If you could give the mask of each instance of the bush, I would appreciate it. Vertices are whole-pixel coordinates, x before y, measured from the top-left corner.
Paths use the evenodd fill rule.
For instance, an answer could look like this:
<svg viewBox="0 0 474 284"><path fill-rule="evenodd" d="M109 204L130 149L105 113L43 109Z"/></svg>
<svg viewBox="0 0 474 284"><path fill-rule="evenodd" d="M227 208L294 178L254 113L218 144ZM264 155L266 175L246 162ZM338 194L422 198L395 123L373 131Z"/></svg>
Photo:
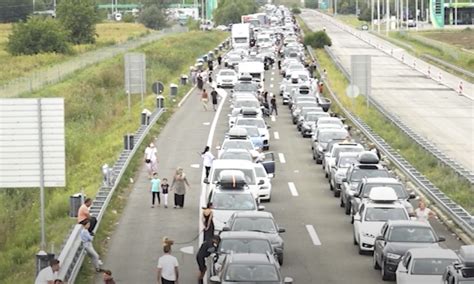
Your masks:
<svg viewBox="0 0 474 284"><path fill-rule="evenodd" d="M134 15L130 13L126 13L123 17L123 21L126 23L134 23L135 21L135 17Z"/></svg>
<svg viewBox="0 0 474 284"><path fill-rule="evenodd" d="M301 11L299 7L293 7L291 11L292 13L296 15L301 14Z"/></svg>
<svg viewBox="0 0 474 284"><path fill-rule="evenodd" d="M161 28L166 27L166 18L164 14L162 9L161 9L156 5L151 5L143 10L139 17L138 16L138 21L148 28L154 29L156 30Z"/></svg>
<svg viewBox="0 0 474 284"><path fill-rule="evenodd" d="M186 23L186 25L189 30L189 31L193 31L200 30L200 21L198 20L194 20L193 18L189 17Z"/></svg>
<svg viewBox="0 0 474 284"><path fill-rule="evenodd" d="M45 52L66 53L70 51L68 43L68 36L57 21L50 18L36 17L31 17L25 22L21 22L14 25L11 33L8 38L9 40L7 46L9 53L16 55L31 55Z"/></svg>
<svg viewBox="0 0 474 284"><path fill-rule="evenodd" d="M77 44L95 43L96 30L95 26L99 21L99 15L98 15L94 0L61 0L57 7L57 17L63 25L65 29L69 31L69 39L72 43Z"/></svg>
<svg viewBox="0 0 474 284"><path fill-rule="evenodd" d="M309 45L314 48L322 48L327 45L327 46L331 46L332 44L331 40L325 31L319 31L317 32L311 32L305 35L304 39L304 43L305 45Z"/></svg>
<svg viewBox="0 0 474 284"><path fill-rule="evenodd" d="M253 0L241 0L237 1L231 0L221 0L218 7L214 12L214 20L217 25L227 25L235 23L241 23L241 16L244 15L256 13L258 9L257 3Z"/></svg>
<svg viewBox="0 0 474 284"><path fill-rule="evenodd" d="M371 10L368 8L363 8L361 12L358 17L358 20L363 21L370 22L371 20Z"/></svg>

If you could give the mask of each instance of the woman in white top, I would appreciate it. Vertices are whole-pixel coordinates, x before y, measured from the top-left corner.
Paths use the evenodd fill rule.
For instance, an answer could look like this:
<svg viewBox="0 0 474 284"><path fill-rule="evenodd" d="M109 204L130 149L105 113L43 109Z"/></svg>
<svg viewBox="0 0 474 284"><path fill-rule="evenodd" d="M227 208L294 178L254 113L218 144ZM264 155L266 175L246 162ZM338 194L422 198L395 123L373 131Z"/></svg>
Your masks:
<svg viewBox="0 0 474 284"><path fill-rule="evenodd" d="M147 166L149 176L150 180L154 171L155 173L157 170L157 162L158 164L157 155L157 150L153 142L151 142L147 148L145 150L145 155L144 159Z"/></svg>
<svg viewBox="0 0 474 284"><path fill-rule="evenodd" d="M216 158L214 156L210 151L210 147L208 146L206 146L204 150L201 154L201 156L203 159L203 165L205 168L205 177L206 181L208 179L210 170L212 165L212 161Z"/></svg>
<svg viewBox="0 0 474 284"><path fill-rule="evenodd" d="M418 204L418 208L415 210L415 214L417 218L418 221L429 223L428 219L435 216L435 214L431 209L427 208L425 202L421 200Z"/></svg>

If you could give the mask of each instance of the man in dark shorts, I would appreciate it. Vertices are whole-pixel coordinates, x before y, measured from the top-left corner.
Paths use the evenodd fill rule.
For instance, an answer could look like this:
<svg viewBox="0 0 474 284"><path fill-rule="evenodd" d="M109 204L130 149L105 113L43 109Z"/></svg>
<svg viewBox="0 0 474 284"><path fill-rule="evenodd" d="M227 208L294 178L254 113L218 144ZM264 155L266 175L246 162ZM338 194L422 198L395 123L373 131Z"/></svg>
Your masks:
<svg viewBox="0 0 474 284"><path fill-rule="evenodd" d="M211 238L212 239L202 244L196 256L196 258L200 273L198 280L198 283L203 284L203 279L207 269L205 259L215 252L220 242L220 237L216 235Z"/></svg>

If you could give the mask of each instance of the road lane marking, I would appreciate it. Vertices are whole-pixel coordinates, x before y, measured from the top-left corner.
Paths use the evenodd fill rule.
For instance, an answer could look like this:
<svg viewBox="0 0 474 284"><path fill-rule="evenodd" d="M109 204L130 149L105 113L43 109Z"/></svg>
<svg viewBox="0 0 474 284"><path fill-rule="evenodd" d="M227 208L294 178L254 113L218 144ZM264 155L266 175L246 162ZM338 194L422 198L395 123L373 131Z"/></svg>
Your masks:
<svg viewBox="0 0 474 284"><path fill-rule="evenodd" d="M292 182L288 182L288 186L291 194L293 195L291 196L299 196L298 192L297 192L295 184Z"/></svg>
<svg viewBox="0 0 474 284"><path fill-rule="evenodd" d="M314 225L307 225L305 226L314 245L316 246L320 246L322 245L320 240L313 226Z"/></svg>
<svg viewBox="0 0 474 284"><path fill-rule="evenodd" d="M273 114L271 117L271 121L274 122L276 121L276 118Z"/></svg>
<svg viewBox="0 0 474 284"><path fill-rule="evenodd" d="M283 153L278 153L279 159L281 164L282 163L286 163L286 161Z"/></svg>
<svg viewBox="0 0 474 284"><path fill-rule="evenodd" d="M193 91L196 89L196 86L195 86L191 88L186 95L182 98L178 104L178 107L181 107L182 105Z"/></svg>
<svg viewBox="0 0 474 284"><path fill-rule="evenodd" d="M203 125L207 126L211 124L210 122L203 122Z"/></svg>
<svg viewBox="0 0 474 284"><path fill-rule="evenodd" d="M279 134L276 130L274 133L274 138L275 140L279 140L280 139Z"/></svg>
<svg viewBox="0 0 474 284"><path fill-rule="evenodd" d="M200 168L200 164L191 164L190 167L193 168L198 168L196 169Z"/></svg>
<svg viewBox="0 0 474 284"><path fill-rule="evenodd" d="M271 75L275 75L275 72L273 71L272 70Z"/></svg>
<svg viewBox="0 0 474 284"><path fill-rule="evenodd" d="M274 81L274 78L273 77L269 80Z"/></svg>
<svg viewBox="0 0 474 284"><path fill-rule="evenodd" d="M272 88L275 86L272 84L270 84L269 87Z"/></svg>

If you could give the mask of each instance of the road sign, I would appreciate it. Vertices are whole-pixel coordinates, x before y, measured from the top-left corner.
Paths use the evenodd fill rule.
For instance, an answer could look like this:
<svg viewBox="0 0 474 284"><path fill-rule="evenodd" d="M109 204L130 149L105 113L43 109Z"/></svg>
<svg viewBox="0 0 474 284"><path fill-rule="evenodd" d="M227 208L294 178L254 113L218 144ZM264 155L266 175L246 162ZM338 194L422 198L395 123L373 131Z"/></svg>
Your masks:
<svg viewBox="0 0 474 284"><path fill-rule="evenodd" d="M359 96L360 92L359 88L356 86L352 84L346 88L346 93L347 97L351 98L355 98Z"/></svg>
<svg viewBox="0 0 474 284"><path fill-rule="evenodd" d="M369 103L369 99L371 94L371 55L351 55L351 83L359 88L360 92L366 96L367 100L367 104Z"/></svg>
<svg viewBox="0 0 474 284"><path fill-rule="evenodd" d="M125 53L125 89L127 93L132 94L144 94L146 91L146 63L145 54L141 53Z"/></svg>
<svg viewBox="0 0 474 284"><path fill-rule="evenodd" d="M152 89L153 93L157 95L162 93L164 90L164 85L163 83L158 81L159 82L154 82L152 85Z"/></svg>

